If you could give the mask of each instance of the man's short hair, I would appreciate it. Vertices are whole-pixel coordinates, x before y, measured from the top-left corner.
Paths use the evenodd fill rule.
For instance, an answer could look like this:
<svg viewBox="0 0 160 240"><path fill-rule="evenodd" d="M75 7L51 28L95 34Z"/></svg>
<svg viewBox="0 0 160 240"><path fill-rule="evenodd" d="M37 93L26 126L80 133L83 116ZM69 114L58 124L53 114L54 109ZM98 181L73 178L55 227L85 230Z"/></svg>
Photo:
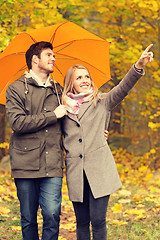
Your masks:
<svg viewBox="0 0 160 240"><path fill-rule="evenodd" d="M42 51L43 50L49 48L52 50L53 50L53 47L51 43L50 42L42 41L40 42L39 42L32 44L28 50L27 50L25 55L26 59L26 62L29 70L32 69L32 59L33 55L39 56L38 57L39 59Z"/></svg>

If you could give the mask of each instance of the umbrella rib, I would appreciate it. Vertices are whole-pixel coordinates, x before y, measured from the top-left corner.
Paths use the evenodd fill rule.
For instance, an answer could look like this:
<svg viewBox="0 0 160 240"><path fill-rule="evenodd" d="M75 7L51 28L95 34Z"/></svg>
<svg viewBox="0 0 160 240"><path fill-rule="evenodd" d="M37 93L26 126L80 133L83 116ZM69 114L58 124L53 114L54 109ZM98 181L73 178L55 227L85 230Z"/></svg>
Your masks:
<svg viewBox="0 0 160 240"><path fill-rule="evenodd" d="M91 40L89 41L103 42L108 44L112 43L102 39L93 39L85 38L83 39L75 39L71 41L63 43L59 45L54 46L54 48L56 48L64 45L65 44L69 44L66 46L68 46L73 43L76 42L82 41L86 41ZM62 49L58 50L59 51Z"/></svg>
<svg viewBox="0 0 160 240"><path fill-rule="evenodd" d="M76 60L76 58L70 58L72 57L68 58L64 58L56 57L56 59L60 59L69 60Z"/></svg>
<svg viewBox="0 0 160 240"><path fill-rule="evenodd" d="M56 28L56 29L53 36L51 37L50 42L51 43L53 44L53 42L55 38L56 33L61 26L68 23L69 22L65 22L61 24Z"/></svg>
<svg viewBox="0 0 160 240"><path fill-rule="evenodd" d="M16 53L7 54L9 55L4 56L1 58L0 59L1 60L12 55L25 55L25 52L21 52L20 54L20 52L18 53L14 52Z"/></svg>
<svg viewBox="0 0 160 240"><path fill-rule="evenodd" d="M64 77L63 73L61 71L55 63L54 67L60 72L60 74Z"/></svg>
<svg viewBox="0 0 160 240"><path fill-rule="evenodd" d="M75 40L71 42L67 44L67 45L55 52L55 54L59 52L72 44L74 44L72 43L76 41Z"/></svg>
<svg viewBox="0 0 160 240"><path fill-rule="evenodd" d="M18 52L20 53L16 53L14 54L21 55L25 55L25 52Z"/></svg>
<svg viewBox="0 0 160 240"><path fill-rule="evenodd" d="M23 33L27 35L33 40L34 43L38 42L28 33L26 32Z"/></svg>
<svg viewBox="0 0 160 240"><path fill-rule="evenodd" d="M111 77L106 74L102 71L100 70L96 67L88 62L85 61L81 59L77 58L73 57L75 58L69 56L69 58L55 58L58 59L62 59L66 60L64 59L71 60L76 60L81 61L87 64L96 69L98 69L96 70L100 72L110 79ZM60 69L59 72L61 73ZM61 55L62 55L62 54L61 53ZM63 75L63 74L62 73L62 75Z"/></svg>

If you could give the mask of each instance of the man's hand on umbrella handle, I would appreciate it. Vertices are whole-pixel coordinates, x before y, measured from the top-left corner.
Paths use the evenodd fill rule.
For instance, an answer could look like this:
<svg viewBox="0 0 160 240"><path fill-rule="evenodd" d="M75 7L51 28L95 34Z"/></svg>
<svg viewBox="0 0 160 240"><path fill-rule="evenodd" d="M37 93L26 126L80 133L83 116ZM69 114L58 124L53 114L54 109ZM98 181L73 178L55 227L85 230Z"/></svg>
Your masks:
<svg viewBox="0 0 160 240"><path fill-rule="evenodd" d="M55 116L56 114L57 119L61 118L66 115L67 115L67 113L65 105L60 105L54 110Z"/></svg>
<svg viewBox="0 0 160 240"><path fill-rule="evenodd" d="M108 140L109 132L108 130L104 130L104 135L106 142Z"/></svg>
<svg viewBox="0 0 160 240"><path fill-rule="evenodd" d="M135 67L139 69L141 69L148 63L153 61L153 52L149 51L150 49L153 45L154 44L150 44L144 51L138 61L136 62Z"/></svg>

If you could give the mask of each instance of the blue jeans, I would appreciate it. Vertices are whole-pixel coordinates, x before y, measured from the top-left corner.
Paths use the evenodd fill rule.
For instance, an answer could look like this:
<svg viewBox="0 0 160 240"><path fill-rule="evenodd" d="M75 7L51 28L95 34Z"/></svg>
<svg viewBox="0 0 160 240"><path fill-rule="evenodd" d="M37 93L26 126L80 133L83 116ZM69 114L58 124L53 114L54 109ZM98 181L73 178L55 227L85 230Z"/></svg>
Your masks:
<svg viewBox="0 0 160 240"><path fill-rule="evenodd" d="M108 238L107 237L106 216L108 203L110 195L95 199L92 193L86 177L84 173L84 196L83 203L79 202L73 202L73 205L76 217L77 227L77 240L90 240L90 221L92 225L93 239L94 240L105 240Z"/></svg>
<svg viewBox="0 0 160 240"><path fill-rule="evenodd" d="M62 182L62 178L54 177L56 178L47 178L25 179L21 179L15 178L15 182L17 189L17 195L20 202L21 220L23 240L39 240L38 231L37 217L37 213L39 205L40 205L43 218L43 223L42 240L58 240L59 228L60 217L61 211L61 205L62 197L61 192Z"/></svg>

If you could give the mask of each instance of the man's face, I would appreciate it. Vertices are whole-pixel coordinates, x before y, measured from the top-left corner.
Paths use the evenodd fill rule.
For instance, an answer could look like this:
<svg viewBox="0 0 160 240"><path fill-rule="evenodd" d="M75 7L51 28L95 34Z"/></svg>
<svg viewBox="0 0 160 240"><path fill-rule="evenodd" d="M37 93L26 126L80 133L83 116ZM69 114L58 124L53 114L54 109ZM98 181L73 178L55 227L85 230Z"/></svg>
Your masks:
<svg viewBox="0 0 160 240"><path fill-rule="evenodd" d="M53 67L54 69L55 59L55 55L51 49L49 48L42 50L40 57L39 59L38 57L38 62L37 62L39 70L39 71L44 72L48 74L53 72L54 71Z"/></svg>

